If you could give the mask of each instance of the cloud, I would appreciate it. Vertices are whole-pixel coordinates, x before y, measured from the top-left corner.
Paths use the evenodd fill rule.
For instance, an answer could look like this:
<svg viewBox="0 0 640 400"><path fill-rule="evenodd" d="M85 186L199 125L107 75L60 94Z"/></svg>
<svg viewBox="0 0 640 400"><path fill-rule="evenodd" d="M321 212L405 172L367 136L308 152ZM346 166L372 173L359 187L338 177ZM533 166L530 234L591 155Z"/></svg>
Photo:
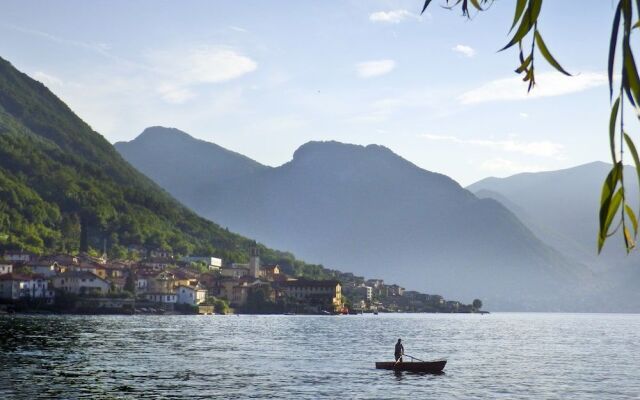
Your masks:
<svg viewBox="0 0 640 400"><path fill-rule="evenodd" d="M194 88L202 84L217 84L237 79L257 69L257 63L249 57L241 54L233 48L224 47L196 46L185 50L166 50L152 52L146 55L149 63L157 66L157 71L163 79L161 84L157 87L157 91L166 102L177 104L182 103L196 96Z"/></svg>
<svg viewBox="0 0 640 400"><path fill-rule="evenodd" d="M516 173L527 172L538 172L547 170L549 169L538 165L527 164L523 164L506 159L500 158L494 158L483 161L480 166L481 169L494 173L512 174Z"/></svg>
<svg viewBox="0 0 640 400"><path fill-rule="evenodd" d="M222 47L198 46L184 51L163 51L150 53L148 57L153 64L158 66L159 70L181 82L190 83L218 83L236 79L257 69L257 63L250 58L241 54L232 48Z"/></svg>
<svg viewBox="0 0 640 400"><path fill-rule="evenodd" d="M528 113L522 112L521 113L520 111L519 116L523 118L527 118L529 117Z"/></svg>
<svg viewBox="0 0 640 400"><path fill-rule="evenodd" d="M41 71L37 71L33 73L33 78L41 82L47 86L50 87L59 87L64 85L63 81L61 79L47 73Z"/></svg>
<svg viewBox="0 0 640 400"><path fill-rule="evenodd" d="M458 44L452 48L453 51L463 55L469 58L471 58L475 56L476 52L477 51L469 46Z"/></svg>
<svg viewBox="0 0 640 400"><path fill-rule="evenodd" d="M374 12L369 15L369 20L373 22L390 23L397 24L408 18L414 18L419 19L420 17L412 13L405 9L397 9L395 10Z"/></svg>
<svg viewBox="0 0 640 400"><path fill-rule="evenodd" d="M549 141L527 142L517 141L512 139L502 140L472 139L462 139L454 136L423 134L422 137L434 141L447 141L453 143L462 144L495 149L507 152L512 152L542 157L547 157L562 158L563 145Z"/></svg>
<svg viewBox="0 0 640 400"><path fill-rule="evenodd" d="M169 103L175 104L179 104L183 103L192 98L195 97L195 93L187 88L171 85L173 84L161 84L157 89L157 91L164 100Z"/></svg>
<svg viewBox="0 0 640 400"><path fill-rule="evenodd" d="M356 67L357 74L362 78L370 78L379 76L384 75L390 72L395 68L396 64L394 60L385 59L383 60L376 60L358 63Z"/></svg>
<svg viewBox="0 0 640 400"><path fill-rule="evenodd" d="M236 26L229 26L229 30L230 29L237 32L246 33L248 32L248 30L244 28Z"/></svg>
<svg viewBox="0 0 640 400"><path fill-rule="evenodd" d="M565 76L557 72L536 73L536 86L531 92L527 93L526 86L518 76L496 80L487 83L475 89L463 93L458 99L463 104L472 104L495 101L525 100L546 97L559 96L567 94L580 92L598 86L605 85L608 81L605 73L588 72L570 77Z"/></svg>

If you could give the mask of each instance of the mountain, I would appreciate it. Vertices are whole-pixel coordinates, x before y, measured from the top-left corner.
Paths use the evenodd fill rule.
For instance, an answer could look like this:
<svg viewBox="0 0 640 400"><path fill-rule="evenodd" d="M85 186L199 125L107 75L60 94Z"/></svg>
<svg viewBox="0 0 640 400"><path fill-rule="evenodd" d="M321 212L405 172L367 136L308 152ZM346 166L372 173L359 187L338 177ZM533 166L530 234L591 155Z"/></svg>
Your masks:
<svg viewBox="0 0 640 400"><path fill-rule="evenodd" d="M495 199L503 204L522 220L536 235L563 253L597 270L608 269L640 261L637 254L627 256L621 241L614 237L607 242L601 256L597 255L598 214L602 184L612 165L602 162L594 162L562 170L534 173L523 173L504 178L487 178L471 185L467 188L479 197ZM636 208L638 203L638 188L634 168L625 167L624 175L633 179L626 179L628 201Z"/></svg>
<svg viewBox="0 0 640 400"><path fill-rule="evenodd" d="M246 235L257 238L271 246L288 248L304 258L354 272L401 283L407 287L470 301L474 297L480 297L494 309L577 309L585 306L584 297L576 294L593 288L592 276L585 267L573 262L543 243L508 210L498 202L490 199L480 199L446 176L421 169L382 146L370 145L366 147L335 142L311 142L299 147L290 162L275 168L260 168L249 174L234 174L239 178L201 188L196 196L182 200L200 214ZM148 148L137 149L138 153L121 153L129 162L177 197L184 182L167 182L158 173L159 164L167 162ZM186 158L196 139L189 146L175 147L166 138L169 130L153 139L155 149L170 149ZM182 163L171 164L180 177L195 173Z"/></svg>
<svg viewBox="0 0 640 400"><path fill-rule="evenodd" d="M636 311L640 303L640 255L637 250L627 255L622 240L619 235L609 238L601 254L597 254L598 213L600 200L601 186L612 165L599 161L566 169L544 172L519 174L505 178L487 178L467 187L479 197L491 198L501 202L523 221L538 237L572 259L590 267L594 273L598 275L600 283L610 289L606 297L608 303L617 304L620 310ZM636 209L638 202L638 187L634 168L625 166L624 174L628 201Z"/></svg>
<svg viewBox="0 0 640 400"><path fill-rule="evenodd" d="M158 127L149 127L133 141L115 143L114 147L126 159L136 158L136 167L141 171L154 171L155 180L160 186L165 187L171 186L174 197L183 202L198 196L202 189L218 185L222 185L227 181L239 179L246 175L262 171L269 168L240 154L225 149L215 144L196 139L177 129ZM187 180L182 173L186 170L190 171ZM163 163L156 162L159 157ZM180 165L179 170L174 167Z"/></svg>
<svg viewBox="0 0 640 400"><path fill-rule="evenodd" d="M169 249L179 254L210 254L219 256L228 261L244 261L255 242L234 233L196 214L178 202L156 184L127 163L107 140L93 130L42 84L15 69L8 61L0 58L0 252L5 249L22 249L38 253L62 251L72 252L102 249L105 243L113 256L122 256L130 245ZM278 252L261 246L262 256L267 262L280 262L287 272L303 269L310 275L324 273L319 266L302 264L289 253ZM261 169L257 163L247 162L248 168Z"/></svg>

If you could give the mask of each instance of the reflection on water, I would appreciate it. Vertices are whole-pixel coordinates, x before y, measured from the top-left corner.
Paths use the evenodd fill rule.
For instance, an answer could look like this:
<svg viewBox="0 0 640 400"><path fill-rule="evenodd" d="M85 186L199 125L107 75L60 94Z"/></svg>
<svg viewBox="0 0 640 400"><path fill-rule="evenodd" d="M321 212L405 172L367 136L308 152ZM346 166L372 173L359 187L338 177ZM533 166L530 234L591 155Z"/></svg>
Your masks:
<svg viewBox="0 0 640 400"><path fill-rule="evenodd" d="M251 398L288 398L297 399L342 398L374 399L387 398L592 398L637 398L640 391L640 337L640 316L541 314L437 315L282 316L0 316L0 399L65 398L79 399L196 398L242 399ZM449 358L445 373L437 375L375 370L374 361L391 360L395 341L402 337L407 352L424 359Z"/></svg>

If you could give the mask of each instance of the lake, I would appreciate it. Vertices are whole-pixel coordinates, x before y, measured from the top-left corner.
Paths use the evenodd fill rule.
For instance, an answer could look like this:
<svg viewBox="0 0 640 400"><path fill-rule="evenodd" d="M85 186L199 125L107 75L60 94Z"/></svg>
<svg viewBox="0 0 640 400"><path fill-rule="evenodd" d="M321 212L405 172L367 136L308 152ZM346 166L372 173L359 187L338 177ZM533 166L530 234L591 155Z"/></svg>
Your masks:
<svg viewBox="0 0 640 400"><path fill-rule="evenodd" d="M314 399L322 398L367 399L398 398L477 399L567 399L640 398L640 315L497 313L488 315L462 314L416 314L329 316L0 316L0 399L66 398L70 399L205 398L234 399L269 398ZM392 360L395 341L403 338L406 353L423 359L448 358L445 374L423 375L374 369L374 361Z"/></svg>

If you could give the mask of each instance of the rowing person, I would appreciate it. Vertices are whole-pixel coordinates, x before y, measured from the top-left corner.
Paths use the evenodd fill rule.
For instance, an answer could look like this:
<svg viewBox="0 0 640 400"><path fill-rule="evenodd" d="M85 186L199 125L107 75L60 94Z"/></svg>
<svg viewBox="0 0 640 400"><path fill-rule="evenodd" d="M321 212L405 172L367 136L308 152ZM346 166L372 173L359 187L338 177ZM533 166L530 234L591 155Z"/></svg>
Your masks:
<svg viewBox="0 0 640 400"><path fill-rule="evenodd" d="M395 346L394 358L396 362L396 363L401 362L402 362L402 357L404 354L404 348L401 342L401 339L399 338Z"/></svg>

